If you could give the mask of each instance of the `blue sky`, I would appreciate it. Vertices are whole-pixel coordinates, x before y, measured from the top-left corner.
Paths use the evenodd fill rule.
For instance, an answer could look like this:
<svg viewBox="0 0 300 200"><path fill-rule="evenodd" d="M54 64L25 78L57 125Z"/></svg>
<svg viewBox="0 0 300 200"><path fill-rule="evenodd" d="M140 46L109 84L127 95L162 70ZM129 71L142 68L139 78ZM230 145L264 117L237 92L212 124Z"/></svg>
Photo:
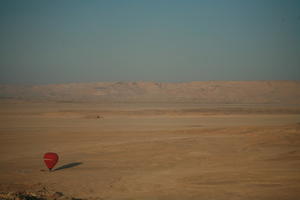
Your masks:
<svg viewBox="0 0 300 200"><path fill-rule="evenodd" d="M38 84L80 82L111 81L152 81L169 82L224 80L300 80L300 1L296 0L158 0L28 0L0 0L0 83L27 84Z"/></svg>

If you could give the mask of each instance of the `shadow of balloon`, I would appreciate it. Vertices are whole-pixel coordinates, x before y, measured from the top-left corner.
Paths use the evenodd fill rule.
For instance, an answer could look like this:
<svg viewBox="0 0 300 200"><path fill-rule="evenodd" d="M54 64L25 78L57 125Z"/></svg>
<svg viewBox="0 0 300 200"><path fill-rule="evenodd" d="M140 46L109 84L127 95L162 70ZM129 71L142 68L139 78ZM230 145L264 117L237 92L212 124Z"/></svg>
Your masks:
<svg viewBox="0 0 300 200"><path fill-rule="evenodd" d="M71 162L73 163L66 164L55 169L54 170L54 171L61 170L69 168L75 167L84 163L80 162Z"/></svg>

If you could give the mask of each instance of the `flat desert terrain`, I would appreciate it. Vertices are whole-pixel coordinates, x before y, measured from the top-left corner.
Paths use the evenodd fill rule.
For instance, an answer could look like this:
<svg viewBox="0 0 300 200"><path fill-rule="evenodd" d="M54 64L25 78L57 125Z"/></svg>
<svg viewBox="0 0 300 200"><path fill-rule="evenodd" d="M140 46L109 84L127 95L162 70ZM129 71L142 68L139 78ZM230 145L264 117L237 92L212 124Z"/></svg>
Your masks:
<svg viewBox="0 0 300 200"><path fill-rule="evenodd" d="M300 105L227 104L165 103L86 103L1 100L0 109L0 191L5 192L28 191L57 191L69 196L86 199L105 199L110 200L125 199L190 200L194 199L235 200L300 199ZM43 162L43 155L47 152L57 152L60 158L53 172L49 172Z"/></svg>

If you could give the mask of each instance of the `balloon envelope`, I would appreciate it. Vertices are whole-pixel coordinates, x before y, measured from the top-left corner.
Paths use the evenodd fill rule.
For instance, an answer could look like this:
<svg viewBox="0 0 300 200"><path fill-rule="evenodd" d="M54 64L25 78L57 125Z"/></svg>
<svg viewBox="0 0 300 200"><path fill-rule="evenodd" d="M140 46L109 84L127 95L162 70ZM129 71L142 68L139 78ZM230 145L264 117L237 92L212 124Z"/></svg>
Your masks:
<svg viewBox="0 0 300 200"><path fill-rule="evenodd" d="M45 153L44 156L44 161L49 170L50 170L55 166L58 161L58 157L59 158L57 154L52 152L47 152L49 153Z"/></svg>

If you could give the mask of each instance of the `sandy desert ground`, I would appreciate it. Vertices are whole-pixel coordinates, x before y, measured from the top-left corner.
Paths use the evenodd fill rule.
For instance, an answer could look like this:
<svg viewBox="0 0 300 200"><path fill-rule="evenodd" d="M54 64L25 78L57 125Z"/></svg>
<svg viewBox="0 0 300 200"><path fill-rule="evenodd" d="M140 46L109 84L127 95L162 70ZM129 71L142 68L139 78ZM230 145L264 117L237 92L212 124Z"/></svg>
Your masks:
<svg viewBox="0 0 300 200"><path fill-rule="evenodd" d="M300 198L300 106L294 105L232 104L218 105L183 103L88 103L38 102L7 100L0 100L0 192L37 191L45 188L50 191L58 191L77 198L115 200L119 199L174 200L210 199L219 200L271 200L278 199L295 200ZM60 159L54 172L47 171L42 159L44 152L58 152Z"/></svg>

